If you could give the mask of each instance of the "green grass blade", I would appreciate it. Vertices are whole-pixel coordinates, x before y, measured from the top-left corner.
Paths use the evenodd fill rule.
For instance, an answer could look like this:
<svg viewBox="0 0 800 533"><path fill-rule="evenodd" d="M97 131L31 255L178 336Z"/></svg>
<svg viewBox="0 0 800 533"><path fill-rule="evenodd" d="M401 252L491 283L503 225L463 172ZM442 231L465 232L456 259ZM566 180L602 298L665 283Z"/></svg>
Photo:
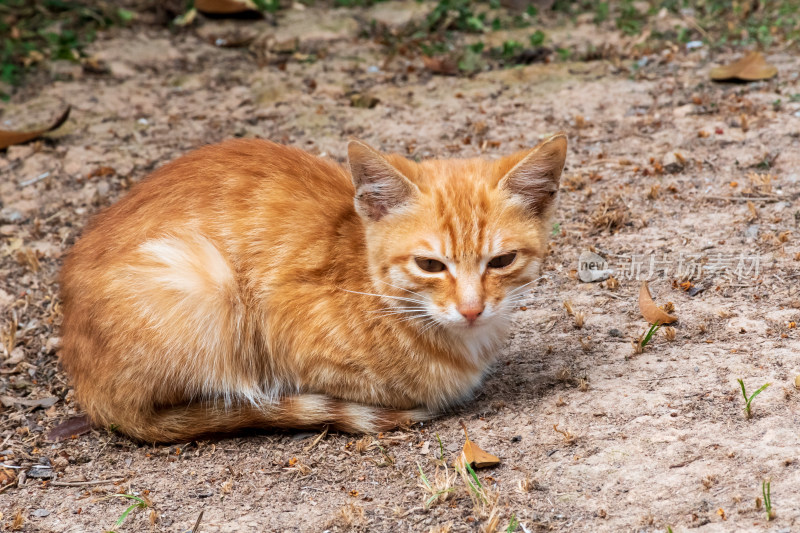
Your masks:
<svg viewBox="0 0 800 533"><path fill-rule="evenodd" d="M438 441L440 450L440 459L444 459L444 449L442 440L439 435L440 434L436 433L436 437Z"/></svg>
<svg viewBox="0 0 800 533"><path fill-rule="evenodd" d="M745 386L742 379L737 379L737 380L740 385L743 396L745 401L747 402L748 400L748 398L746 394Z"/></svg>
<svg viewBox="0 0 800 533"><path fill-rule="evenodd" d="M752 394L747 402L749 404L751 403L754 398L769 386L771 385L771 383L767 383L763 385L759 388L759 389Z"/></svg>
<svg viewBox="0 0 800 533"><path fill-rule="evenodd" d="M424 484L428 489L432 490L432 486L423 471L421 466L418 462L417 464L420 476Z"/></svg>
<svg viewBox="0 0 800 533"><path fill-rule="evenodd" d="M115 494L114 496L125 498L130 500L134 500L136 503L131 504L122 514L117 520L114 525L114 527L121 525L132 511L137 508L145 508L148 506L147 502L143 499L137 496L128 494Z"/></svg>
<svg viewBox="0 0 800 533"><path fill-rule="evenodd" d="M436 500L439 496L452 492L456 489L453 488L448 488L450 489L443 489L438 491L434 494L426 501L425 506L426 508L430 506L432 502Z"/></svg>
<svg viewBox="0 0 800 533"><path fill-rule="evenodd" d="M465 465L467 469L470 474L478 488L482 488L482 485L477 475L473 469L470 464L465 461Z"/></svg>
<svg viewBox="0 0 800 533"><path fill-rule="evenodd" d="M116 527L122 524L130 513L140 505L138 504L132 504L127 508L117 520L114 525L114 527Z"/></svg>
<svg viewBox="0 0 800 533"><path fill-rule="evenodd" d="M465 467L470 476L466 480L468 486L471 491L484 503L486 503L486 499L482 493L482 484L474 470L472 468L470 464L465 461L464 462Z"/></svg>
<svg viewBox="0 0 800 533"><path fill-rule="evenodd" d="M650 328L645 336L640 343L642 348L646 347L646 346L650 341L653 336L660 328L659 322L655 322Z"/></svg>
<svg viewBox="0 0 800 533"><path fill-rule="evenodd" d="M517 529L519 525L519 522L515 514L512 514L509 524L506 530L506 533L514 533Z"/></svg>

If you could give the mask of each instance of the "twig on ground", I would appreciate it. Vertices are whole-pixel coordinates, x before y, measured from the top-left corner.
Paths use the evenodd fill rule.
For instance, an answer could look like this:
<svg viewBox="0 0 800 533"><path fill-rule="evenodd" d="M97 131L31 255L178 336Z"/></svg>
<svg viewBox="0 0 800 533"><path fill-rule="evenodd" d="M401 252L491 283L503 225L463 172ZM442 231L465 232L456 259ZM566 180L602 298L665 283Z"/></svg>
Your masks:
<svg viewBox="0 0 800 533"><path fill-rule="evenodd" d="M122 482L126 478L114 478L106 480L76 481L72 482L67 482L53 481L48 484L48 486L75 487L84 486L98 485L102 484L111 483Z"/></svg>
<svg viewBox="0 0 800 533"><path fill-rule="evenodd" d="M304 452L308 452L312 450L321 440L325 438L328 432L329 426L326 425L322 432L314 439L315 440L304 448Z"/></svg>
<svg viewBox="0 0 800 533"><path fill-rule="evenodd" d="M196 533L199 531L199 527L204 514L204 510L201 510L201 511L196 521L194 526L191 531L193 532L191 533ZM327 432L327 427L326 430Z"/></svg>
<svg viewBox="0 0 800 533"><path fill-rule="evenodd" d="M736 201L752 201L775 202L783 200L778 197L745 197L723 196L704 196L701 198L708 200Z"/></svg>

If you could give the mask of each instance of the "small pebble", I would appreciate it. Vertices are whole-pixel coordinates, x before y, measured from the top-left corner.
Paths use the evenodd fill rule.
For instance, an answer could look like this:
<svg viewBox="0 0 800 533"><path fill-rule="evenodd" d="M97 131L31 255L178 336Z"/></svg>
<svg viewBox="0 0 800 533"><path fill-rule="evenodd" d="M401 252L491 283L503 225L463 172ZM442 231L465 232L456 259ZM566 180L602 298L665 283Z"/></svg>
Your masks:
<svg viewBox="0 0 800 533"><path fill-rule="evenodd" d="M49 479L55 476L53 470L50 466L40 465L33 465L27 473L27 477L38 479Z"/></svg>
<svg viewBox="0 0 800 533"><path fill-rule="evenodd" d="M0 222L11 224L14 224L22 221L24 217L20 211L9 207L4 209L0 210Z"/></svg>

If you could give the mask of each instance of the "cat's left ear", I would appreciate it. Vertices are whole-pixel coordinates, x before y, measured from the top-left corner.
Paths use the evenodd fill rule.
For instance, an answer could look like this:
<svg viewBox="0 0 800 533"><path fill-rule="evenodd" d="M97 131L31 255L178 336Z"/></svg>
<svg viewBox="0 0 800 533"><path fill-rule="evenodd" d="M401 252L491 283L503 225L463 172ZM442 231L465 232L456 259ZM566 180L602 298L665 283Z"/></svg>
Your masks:
<svg viewBox="0 0 800 533"><path fill-rule="evenodd" d="M419 193L419 189L381 154L364 143L353 139L348 146L348 160L353 181L356 189L355 202L356 211L365 219L373 221L378 221L391 212L400 209L414 200Z"/></svg>
<svg viewBox="0 0 800 533"><path fill-rule="evenodd" d="M557 134L542 143L523 156L501 179L499 183L499 188L507 190L514 197L522 201L527 209L535 216L541 216L545 215L554 202L559 186L560 177L565 163L567 148L567 137L563 134Z"/></svg>

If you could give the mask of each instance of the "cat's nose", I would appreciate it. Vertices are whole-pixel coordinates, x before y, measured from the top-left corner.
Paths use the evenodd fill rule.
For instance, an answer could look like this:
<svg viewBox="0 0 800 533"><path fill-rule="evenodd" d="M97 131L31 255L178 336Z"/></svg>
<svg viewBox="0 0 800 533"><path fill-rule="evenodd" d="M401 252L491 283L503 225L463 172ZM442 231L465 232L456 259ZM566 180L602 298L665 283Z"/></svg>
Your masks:
<svg viewBox="0 0 800 533"><path fill-rule="evenodd" d="M478 304L459 305L457 309L462 316L471 324L475 322L482 313L484 309L484 303Z"/></svg>

